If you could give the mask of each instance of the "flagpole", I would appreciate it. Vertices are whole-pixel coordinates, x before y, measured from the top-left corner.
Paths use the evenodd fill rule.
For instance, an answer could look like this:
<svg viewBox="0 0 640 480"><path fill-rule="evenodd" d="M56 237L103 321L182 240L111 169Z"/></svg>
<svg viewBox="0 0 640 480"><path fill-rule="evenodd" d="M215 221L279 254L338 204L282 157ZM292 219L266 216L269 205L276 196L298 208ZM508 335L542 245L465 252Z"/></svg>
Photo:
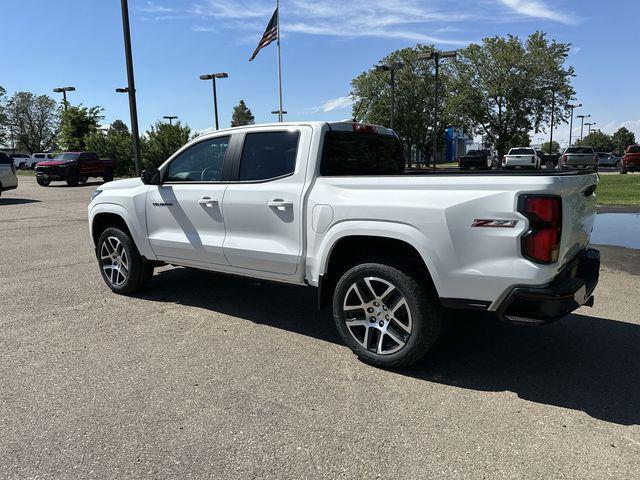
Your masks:
<svg viewBox="0 0 640 480"><path fill-rule="evenodd" d="M283 122L283 109L282 86L282 75L281 56L280 33L280 14L279 5L280 1L276 0L277 22L277 49L278 71L279 97L279 110L278 114L279 122Z"/></svg>

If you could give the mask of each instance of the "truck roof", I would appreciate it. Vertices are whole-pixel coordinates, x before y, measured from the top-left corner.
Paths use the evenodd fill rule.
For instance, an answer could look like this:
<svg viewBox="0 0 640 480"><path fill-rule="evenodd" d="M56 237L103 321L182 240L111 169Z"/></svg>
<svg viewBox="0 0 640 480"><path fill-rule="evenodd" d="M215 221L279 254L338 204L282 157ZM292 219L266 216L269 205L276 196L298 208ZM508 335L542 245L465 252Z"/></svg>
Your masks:
<svg viewBox="0 0 640 480"><path fill-rule="evenodd" d="M265 123L233 127L217 130L212 128L201 131L201 135L207 135L215 133L232 132L241 129L259 129L267 127L283 127L310 126L315 129L320 129L327 126L330 130L347 131L356 131L354 126L362 126L362 128L373 128L377 133L385 135L396 135L391 129L378 125L369 124L345 120L343 121L308 121L280 122Z"/></svg>

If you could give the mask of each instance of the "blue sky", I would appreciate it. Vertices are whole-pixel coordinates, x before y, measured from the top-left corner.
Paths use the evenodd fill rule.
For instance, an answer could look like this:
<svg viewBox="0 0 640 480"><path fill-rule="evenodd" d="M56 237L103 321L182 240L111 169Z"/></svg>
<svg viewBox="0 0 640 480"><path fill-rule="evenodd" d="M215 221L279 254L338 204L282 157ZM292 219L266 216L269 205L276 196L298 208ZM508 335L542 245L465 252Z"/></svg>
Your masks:
<svg viewBox="0 0 640 480"><path fill-rule="evenodd" d="M289 111L288 119L341 119L349 117L348 97L350 80L389 52L421 42L448 49L462 47L487 36L513 34L524 37L539 28L558 40L574 45L568 62L576 68L575 86L578 99L584 106L579 113L590 114L597 127L610 132L625 124L640 140L640 113L638 98L640 63L638 59L640 4L637 0L600 1L584 0L368 0L282 0L281 12L285 110ZM229 124L233 104L244 98L259 123L273 120L269 112L277 108L277 83L275 43L263 50L252 64L247 61L273 12L274 2L251 0L129 0L140 126L142 131L164 115L176 115L197 131L212 126L211 84L197 79L200 74L221 71L229 72L230 78L219 82L219 107L222 126ZM72 85L78 89L70 95L70 102L104 106L105 124L119 117L129 123L127 96L116 94L114 88L126 85L126 79L119 0L3 0L3 29L6 39L12 39L3 50L0 83L10 94L20 89L53 95L52 87ZM555 136L568 140L568 126L561 126Z"/></svg>

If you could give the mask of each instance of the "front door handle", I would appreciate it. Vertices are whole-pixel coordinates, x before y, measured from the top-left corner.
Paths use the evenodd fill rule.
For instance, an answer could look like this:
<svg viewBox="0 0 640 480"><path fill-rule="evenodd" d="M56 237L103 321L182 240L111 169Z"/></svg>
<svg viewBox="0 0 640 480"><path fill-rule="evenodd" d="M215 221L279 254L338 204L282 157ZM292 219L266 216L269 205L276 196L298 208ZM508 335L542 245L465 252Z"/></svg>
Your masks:
<svg viewBox="0 0 640 480"><path fill-rule="evenodd" d="M211 208L218 205L218 200L205 196L206 197L201 197L198 201L199 204Z"/></svg>
<svg viewBox="0 0 640 480"><path fill-rule="evenodd" d="M267 202L268 207L273 208L274 208L280 211L284 211L289 208L293 208L293 202L280 199L274 199L274 200Z"/></svg>

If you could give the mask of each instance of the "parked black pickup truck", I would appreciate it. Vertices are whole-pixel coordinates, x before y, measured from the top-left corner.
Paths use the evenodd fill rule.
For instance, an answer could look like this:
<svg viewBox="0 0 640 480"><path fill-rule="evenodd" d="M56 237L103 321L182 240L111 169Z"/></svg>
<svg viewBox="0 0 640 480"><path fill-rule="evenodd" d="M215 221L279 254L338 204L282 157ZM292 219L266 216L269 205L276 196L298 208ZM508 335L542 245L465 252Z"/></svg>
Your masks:
<svg viewBox="0 0 640 480"><path fill-rule="evenodd" d="M42 186L48 186L50 182L55 180L64 181L70 186L75 186L81 183L85 183L89 177L102 177L105 183L113 180L116 163L114 160L106 159L101 159L97 153L91 152L65 152L58 155L49 161L39 162L36 166L36 179L38 184Z"/></svg>
<svg viewBox="0 0 640 480"><path fill-rule="evenodd" d="M483 150L471 150L464 156L459 157L458 162L459 169L463 170L472 168L479 169L491 169L493 165L493 157L491 150L485 149Z"/></svg>
<svg viewBox="0 0 640 480"><path fill-rule="evenodd" d="M540 164L545 166L547 170L548 169L554 169L557 167L559 158L560 158L560 153L545 153L540 150L536 150L537 155L540 159Z"/></svg>

